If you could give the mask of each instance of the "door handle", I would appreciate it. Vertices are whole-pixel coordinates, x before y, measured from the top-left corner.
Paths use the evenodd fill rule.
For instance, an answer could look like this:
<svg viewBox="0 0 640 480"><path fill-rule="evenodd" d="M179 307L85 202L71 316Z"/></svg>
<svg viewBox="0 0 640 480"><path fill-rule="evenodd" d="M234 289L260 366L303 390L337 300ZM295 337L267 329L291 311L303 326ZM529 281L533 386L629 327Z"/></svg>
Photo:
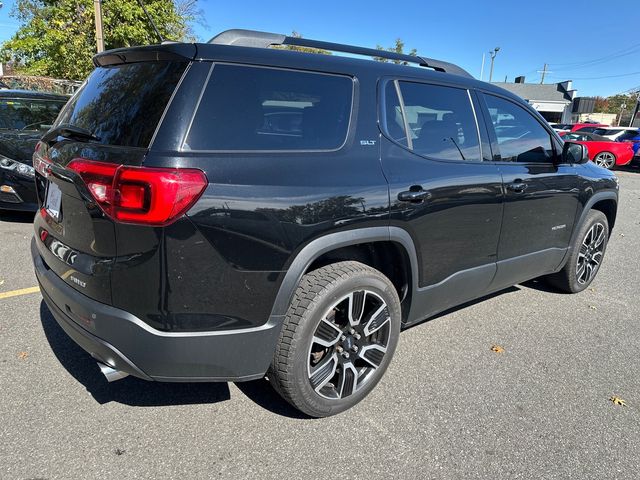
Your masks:
<svg viewBox="0 0 640 480"><path fill-rule="evenodd" d="M526 190L527 186L528 185L520 180L517 180L512 183L507 184L506 187L507 189L516 193L522 193Z"/></svg>
<svg viewBox="0 0 640 480"><path fill-rule="evenodd" d="M419 186L413 186L410 190L406 191L400 192L397 197L399 201L404 202L416 203L420 203L431 198L431 192L424 190Z"/></svg>

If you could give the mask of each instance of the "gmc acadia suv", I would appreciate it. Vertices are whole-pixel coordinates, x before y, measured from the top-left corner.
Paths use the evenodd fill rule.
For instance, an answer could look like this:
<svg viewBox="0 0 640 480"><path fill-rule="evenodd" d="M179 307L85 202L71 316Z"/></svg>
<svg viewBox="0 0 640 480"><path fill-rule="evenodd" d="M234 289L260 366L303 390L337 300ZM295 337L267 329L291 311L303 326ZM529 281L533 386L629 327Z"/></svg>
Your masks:
<svg viewBox="0 0 640 480"><path fill-rule="evenodd" d="M36 216L32 255L44 299L64 331L95 358L110 381L129 374L147 380L171 382L269 380L287 401L310 416L328 416L352 407L372 390L391 361L401 330L456 305L542 275L564 292L579 292L591 283L601 264L617 211L618 183L614 175L588 161L584 146L564 142L526 102L502 89L476 80L458 66L435 60L339 44L233 29L216 36L207 44L173 43L108 51L94 57L96 69L64 108L33 154L41 212ZM284 47L294 45L391 59L389 63L293 51Z"/></svg>

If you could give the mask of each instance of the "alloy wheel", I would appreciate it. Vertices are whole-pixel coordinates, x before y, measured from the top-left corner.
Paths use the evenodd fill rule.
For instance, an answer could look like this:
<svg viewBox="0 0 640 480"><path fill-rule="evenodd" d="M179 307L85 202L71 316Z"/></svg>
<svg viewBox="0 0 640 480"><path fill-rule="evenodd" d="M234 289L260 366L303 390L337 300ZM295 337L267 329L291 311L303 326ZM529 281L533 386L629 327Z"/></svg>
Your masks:
<svg viewBox="0 0 640 480"><path fill-rule="evenodd" d="M576 273L577 282L582 285L587 284L593 279L599 267L603 257L605 242L605 234L606 230L604 224L597 222L588 231L580 247L577 260Z"/></svg>
<svg viewBox="0 0 640 480"><path fill-rule="evenodd" d="M320 396L330 399L343 399L353 394L365 385L380 366L387 351L391 332L391 322L388 306L379 295L369 290L357 290L336 301L322 318L316 328L310 346L307 372L311 386Z"/></svg>
<svg viewBox="0 0 640 480"><path fill-rule="evenodd" d="M615 164L616 158L612 153L608 152L601 152L595 157L594 162L598 165L602 167L607 169L611 169Z"/></svg>

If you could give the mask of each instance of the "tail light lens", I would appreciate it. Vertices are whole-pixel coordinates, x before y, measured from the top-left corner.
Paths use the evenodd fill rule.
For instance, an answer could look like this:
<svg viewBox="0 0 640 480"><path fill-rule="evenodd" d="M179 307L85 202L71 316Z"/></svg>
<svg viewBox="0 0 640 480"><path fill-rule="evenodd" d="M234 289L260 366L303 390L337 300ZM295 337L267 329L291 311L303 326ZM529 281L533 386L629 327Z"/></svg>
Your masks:
<svg viewBox="0 0 640 480"><path fill-rule="evenodd" d="M79 174L96 202L105 213L118 222L157 226L165 226L175 221L187 211L198 199L208 184L207 176L199 169L134 167L110 164L80 159L75 159L68 164L67 168Z"/></svg>

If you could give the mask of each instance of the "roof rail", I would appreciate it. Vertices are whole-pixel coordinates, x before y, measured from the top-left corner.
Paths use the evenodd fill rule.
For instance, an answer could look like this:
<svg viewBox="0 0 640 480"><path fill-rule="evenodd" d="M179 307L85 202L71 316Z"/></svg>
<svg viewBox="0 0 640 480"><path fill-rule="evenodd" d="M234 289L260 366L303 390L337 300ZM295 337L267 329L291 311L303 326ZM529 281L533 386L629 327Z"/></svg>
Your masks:
<svg viewBox="0 0 640 480"><path fill-rule="evenodd" d="M342 44L287 36L280 34L240 29L232 29L223 32L212 38L208 43L213 44L228 45L259 48L267 48L273 45L292 45L360 55L372 57L379 57L411 63L419 64L421 66L431 68L437 71L472 77L467 71L454 64L429 58L398 53L375 49Z"/></svg>

